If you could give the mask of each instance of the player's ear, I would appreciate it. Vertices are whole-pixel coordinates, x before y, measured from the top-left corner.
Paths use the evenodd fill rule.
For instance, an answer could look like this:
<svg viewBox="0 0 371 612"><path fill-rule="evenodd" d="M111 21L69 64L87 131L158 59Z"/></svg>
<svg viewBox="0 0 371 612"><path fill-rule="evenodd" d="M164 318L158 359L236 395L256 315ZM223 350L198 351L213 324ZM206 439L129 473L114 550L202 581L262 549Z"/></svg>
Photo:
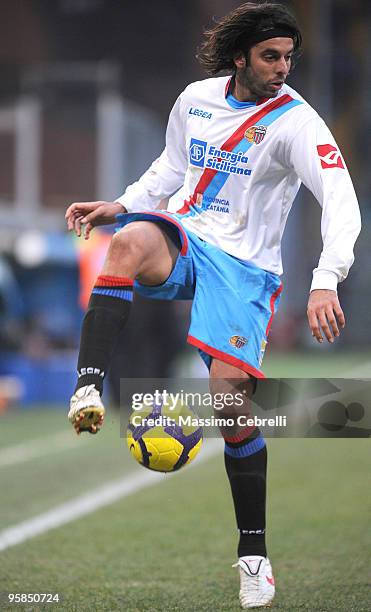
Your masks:
<svg viewBox="0 0 371 612"><path fill-rule="evenodd" d="M233 58L234 63L237 69L242 69L246 68L246 58L243 52L241 51L237 53L236 53L234 57Z"/></svg>

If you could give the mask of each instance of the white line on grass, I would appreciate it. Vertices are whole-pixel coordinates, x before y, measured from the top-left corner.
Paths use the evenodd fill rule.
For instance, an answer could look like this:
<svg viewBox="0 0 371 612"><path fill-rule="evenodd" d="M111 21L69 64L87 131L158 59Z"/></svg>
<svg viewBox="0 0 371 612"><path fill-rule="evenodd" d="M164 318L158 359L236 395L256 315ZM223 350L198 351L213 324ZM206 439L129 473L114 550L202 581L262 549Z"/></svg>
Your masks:
<svg viewBox="0 0 371 612"><path fill-rule="evenodd" d="M72 433L74 432L65 430L52 435L27 441L20 444L10 446L0 450L0 468L17 464L53 453L68 450L81 445L81 441L87 440L89 438L79 438Z"/></svg>
<svg viewBox="0 0 371 612"><path fill-rule="evenodd" d="M87 493L58 506L31 519L19 523L0 532L0 552L4 550L73 521L121 499L138 491L154 484L164 482L165 478L163 474L157 474L148 470L144 470L140 473L136 473L119 480L112 481ZM221 439L205 441L198 458L187 469L191 469L192 465L197 465L214 455L222 450Z"/></svg>

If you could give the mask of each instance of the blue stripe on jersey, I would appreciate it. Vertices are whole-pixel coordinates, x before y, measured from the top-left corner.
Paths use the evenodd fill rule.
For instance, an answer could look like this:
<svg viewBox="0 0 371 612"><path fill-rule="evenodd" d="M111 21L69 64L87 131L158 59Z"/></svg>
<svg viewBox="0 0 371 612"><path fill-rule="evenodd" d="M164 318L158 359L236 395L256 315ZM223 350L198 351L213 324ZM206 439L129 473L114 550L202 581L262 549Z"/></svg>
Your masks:
<svg viewBox="0 0 371 612"><path fill-rule="evenodd" d="M226 442L225 447L225 453L230 456L236 458L244 458L248 456L252 455L264 448L266 444L264 439L260 434L258 437L242 446L236 448L229 446Z"/></svg>
<svg viewBox="0 0 371 612"><path fill-rule="evenodd" d="M207 197L207 201L211 201L211 199L216 197L230 176L230 174L219 170L205 190L203 195ZM298 100L292 100L282 106L268 113L268 114L258 121L258 125L268 126L293 107L300 105L302 102ZM190 216L194 216L201 213L207 209L207 204L205 200L200 206L196 205L192 206L189 212L181 216L183 219ZM232 152L236 153L241 152L247 152L251 146L257 146L249 142L246 138L242 138L238 144L234 148Z"/></svg>
<svg viewBox="0 0 371 612"><path fill-rule="evenodd" d="M121 289L116 288L112 287L113 288L94 287L92 293L114 297L124 300L129 301L133 301L133 290Z"/></svg>

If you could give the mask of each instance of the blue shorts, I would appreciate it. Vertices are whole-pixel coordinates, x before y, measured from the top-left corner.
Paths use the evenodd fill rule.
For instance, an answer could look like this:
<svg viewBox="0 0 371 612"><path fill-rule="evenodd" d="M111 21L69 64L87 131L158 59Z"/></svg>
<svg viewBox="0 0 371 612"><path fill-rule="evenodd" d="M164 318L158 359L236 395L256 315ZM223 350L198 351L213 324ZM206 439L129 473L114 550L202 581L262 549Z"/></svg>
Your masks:
<svg viewBox="0 0 371 612"><path fill-rule="evenodd" d="M163 284L155 286L145 286L136 281L134 285L136 291L144 297L169 300L193 300L190 326L187 341L199 349L202 358L209 368L213 357L230 364L258 378L265 378L260 369L271 324L279 303L282 286L279 276L236 258L200 238L182 226L180 215L163 211L121 214L116 217L120 228L134 221L162 222L177 228L181 244L181 249L175 265L169 277Z"/></svg>

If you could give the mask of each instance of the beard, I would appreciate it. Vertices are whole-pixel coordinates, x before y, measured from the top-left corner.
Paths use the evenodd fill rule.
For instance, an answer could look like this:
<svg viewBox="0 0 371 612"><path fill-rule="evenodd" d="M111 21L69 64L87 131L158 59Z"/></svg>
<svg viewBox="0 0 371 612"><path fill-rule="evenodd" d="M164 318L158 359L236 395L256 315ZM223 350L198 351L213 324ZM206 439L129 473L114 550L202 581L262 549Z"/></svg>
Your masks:
<svg viewBox="0 0 371 612"><path fill-rule="evenodd" d="M236 75L236 79L240 85L249 90L254 98L258 99L264 97L276 97L278 93L280 88L277 88L272 85L272 82L266 81L261 78L254 73L250 66L248 66L242 70L238 71Z"/></svg>

